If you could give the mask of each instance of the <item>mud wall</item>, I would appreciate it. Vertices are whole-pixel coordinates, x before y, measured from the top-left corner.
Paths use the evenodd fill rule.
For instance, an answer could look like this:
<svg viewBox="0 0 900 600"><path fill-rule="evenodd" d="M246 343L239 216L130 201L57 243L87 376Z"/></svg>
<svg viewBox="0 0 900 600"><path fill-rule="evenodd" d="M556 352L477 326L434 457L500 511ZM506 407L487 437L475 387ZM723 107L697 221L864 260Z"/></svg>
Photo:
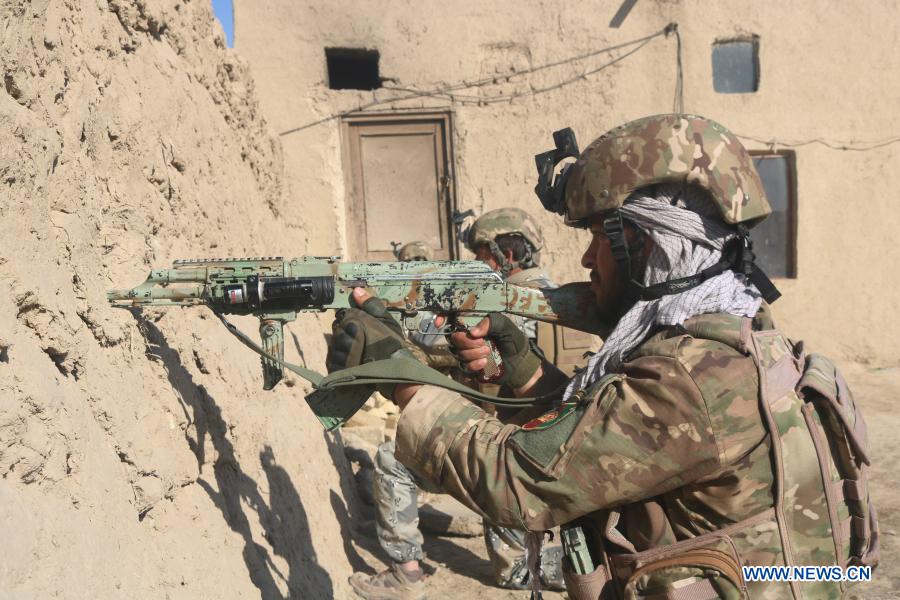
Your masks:
<svg viewBox="0 0 900 600"><path fill-rule="evenodd" d="M228 48L206 2L195 0L39 0L32 2L1 0L0 5L0 456L0 593L3 598L263 598L344 596L353 553L345 551L354 495L339 440L325 434L302 401L302 384L290 380L270 392L262 392L259 359L241 346L204 309L175 309L138 315L106 306L105 290L139 284L153 266L166 266L179 257L303 254L309 240L282 173L282 150L262 116L247 65ZM288 359L321 366L324 350L320 323L309 317L290 327ZM253 319L238 323L254 333Z"/></svg>

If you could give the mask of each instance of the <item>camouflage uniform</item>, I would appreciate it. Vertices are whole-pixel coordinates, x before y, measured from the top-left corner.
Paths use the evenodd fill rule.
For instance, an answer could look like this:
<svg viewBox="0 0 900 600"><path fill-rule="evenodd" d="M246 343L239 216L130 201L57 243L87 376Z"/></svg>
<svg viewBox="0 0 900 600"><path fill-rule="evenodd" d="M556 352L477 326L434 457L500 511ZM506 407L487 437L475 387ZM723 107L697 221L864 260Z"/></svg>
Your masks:
<svg viewBox="0 0 900 600"><path fill-rule="evenodd" d="M496 524L539 532L557 526L582 527L595 571L580 575L564 564L568 593L573 600L607 598L674 600L726 598L841 598L845 582L745 582L741 566L802 565L875 565L878 558L878 529L866 482L869 461L864 421L840 373L828 359L805 351L775 328L765 303L754 318L719 312L692 316L680 324L658 329L626 355L621 365L539 417L521 426L502 422L455 393L428 385L420 388L404 408L397 427L396 456L432 485L439 487ZM557 140L557 150L537 157L541 178L536 191L547 209L563 214L569 224L582 225L599 214L618 265L628 267L628 251L609 217L637 187L659 183L694 184L710 192L722 216L746 244L746 230L771 212L748 153L728 130L712 121L688 115L662 115L642 119L612 130L589 146L573 165L554 176L554 165L574 152ZM753 282L752 257L738 259Z"/></svg>
<svg viewBox="0 0 900 600"><path fill-rule="evenodd" d="M419 521L417 499L417 489L421 487L427 491L440 492L439 488L429 485L427 481L419 481L395 456L395 443L389 440L379 447L375 457L374 495L376 507L376 527L379 544L394 562L404 562L423 559L422 544L424 540L418 526Z"/></svg>
<svg viewBox="0 0 900 600"><path fill-rule="evenodd" d="M417 485L415 478L395 457L394 442L388 441L379 446L375 456L374 488L373 493L376 509L376 530L380 545L396 564L425 558L422 551L423 536L418 528ZM423 313L424 333L414 331L409 334L409 338L413 343L408 346L415 357L425 364L438 368L433 362L433 356L447 356L455 366L458 362L447 350L445 336L435 335L437 328L433 325L434 315L430 313ZM434 256L431 247L423 242L414 241L401 245L395 242L395 255L399 261L429 260Z"/></svg>

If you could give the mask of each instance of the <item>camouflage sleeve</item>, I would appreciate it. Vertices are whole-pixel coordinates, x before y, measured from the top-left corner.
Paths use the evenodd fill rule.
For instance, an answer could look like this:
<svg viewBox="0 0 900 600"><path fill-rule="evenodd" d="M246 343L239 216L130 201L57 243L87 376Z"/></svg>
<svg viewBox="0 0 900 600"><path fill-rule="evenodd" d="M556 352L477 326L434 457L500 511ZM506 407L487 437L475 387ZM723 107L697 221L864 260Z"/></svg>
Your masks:
<svg viewBox="0 0 900 600"><path fill-rule="evenodd" d="M720 454L703 398L690 375L676 358L653 356L629 362L624 373L607 377L589 399L566 403L522 426L504 424L453 392L426 386L415 395L400 417L397 434L397 457L413 471L494 522L507 527L545 530L593 511L655 496L716 471L720 464Z"/></svg>

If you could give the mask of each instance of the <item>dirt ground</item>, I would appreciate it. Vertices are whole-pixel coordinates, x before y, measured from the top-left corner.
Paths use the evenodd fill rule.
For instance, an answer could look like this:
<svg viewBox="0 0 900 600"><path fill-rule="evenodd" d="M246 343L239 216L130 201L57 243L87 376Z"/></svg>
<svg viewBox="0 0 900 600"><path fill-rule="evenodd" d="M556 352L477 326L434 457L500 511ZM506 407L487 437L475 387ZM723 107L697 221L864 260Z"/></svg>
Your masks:
<svg viewBox="0 0 900 600"><path fill-rule="evenodd" d="M425 532L424 550L431 565L437 568L436 572L427 579L427 600L459 600L463 599L484 600L521 600L530 598L530 591L510 590L498 588L494 584L482 537L437 536ZM371 573L382 570L386 565L380 559L383 555L373 534L367 535L358 533L355 538L354 545L361 557L365 558L366 566L358 569ZM568 597L563 593L544 591L543 595L546 600L559 600Z"/></svg>
<svg viewBox="0 0 900 600"><path fill-rule="evenodd" d="M900 563L896 560L900 554L897 532L900 528L900 472L895 468L900 449L900 415L897 404L900 399L900 368L880 369L869 369L859 366L845 368L845 373L855 396L859 398L865 412L873 458L872 469L870 476L871 489L878 512L881 535L881 562L870 583L857 586L853 591L856 598L868 600L900 599Z"/></svg>
<svg viewBox="0 0 900 600"><path fill-rule="evenodd" d="M900 368L875 369L850 364L843 369L852 389L863 405L868 426L873 457L871 486L880 519L882 558L871 583L860 583L849 592L848 600L887 600L900 599L900 566L895 559L899 555L897 533L900 527L900 472L894 469L893 461L900 449L900 413L894 404L900 399ZM431 600L486 599L529 599L530 592L499 589L494 587L482 537L435 536L426 532L425 552L438 569L428 580L427 598ZM353 568L373 573L384 568L383 557L373 532L357 531L353 544L365 564L359 563ZM567 598L566 593L544 592L544 598L551 600Z"/></svg>

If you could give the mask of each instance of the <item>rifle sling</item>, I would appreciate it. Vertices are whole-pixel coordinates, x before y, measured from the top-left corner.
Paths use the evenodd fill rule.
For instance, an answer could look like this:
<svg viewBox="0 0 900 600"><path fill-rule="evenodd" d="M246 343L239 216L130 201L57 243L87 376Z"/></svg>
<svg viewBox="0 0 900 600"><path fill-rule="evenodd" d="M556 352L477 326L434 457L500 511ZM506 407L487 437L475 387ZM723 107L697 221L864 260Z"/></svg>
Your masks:
<svg viewBox="0 0 900 600"><path fill-rule="evenodd" d="M213 310L213 312L221 321L229 332L233 334L239 341L262 357L272 361L293 372L302 378L310 382L314 387L318 387L319 383L325 378L322 375L312 370L289 363L273 356L268 353L245 334L237 328L234 324L227 320L223 314L217 311Z"/></svg>
<svg viewBox="0 0 900 600"><path fill-rule="evenodd" d="M372 385L386 383L432 385L454 391L470 399L487 402L499 406L519 408L547 402L559 397L560 390L555 390L549 394L537 397L509 398L498 397L475 390L413 359L400 357L380 360L333 372L323 379L317 387L322 390L351 385Z"/></svg>
<svg viewBox="0 0 900 600"><path fill-rule="evenodd" d="M503 398L483 393L451 379L445 375L413 359L405 358L391 358L367 363L333 372L326 377L312 370L286 362L269 354L217 311L213 311L231 333L246 346L261 356L286 368L312 384L315 389L324 391L336 388L350 386L372 386L385 383L432 385L454 391L470 399L487 402L498 406L513 407L522 407L551 402L560 396L560 389L537 397Z"/></svg>

